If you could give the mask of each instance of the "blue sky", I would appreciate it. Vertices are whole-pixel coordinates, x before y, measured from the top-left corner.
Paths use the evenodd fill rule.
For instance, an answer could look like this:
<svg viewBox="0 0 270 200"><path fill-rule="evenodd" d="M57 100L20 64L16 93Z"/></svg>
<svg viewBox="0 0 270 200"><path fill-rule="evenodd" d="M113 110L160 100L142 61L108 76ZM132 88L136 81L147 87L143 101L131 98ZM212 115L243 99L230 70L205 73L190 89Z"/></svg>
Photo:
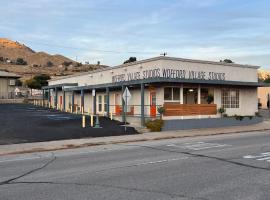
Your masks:
<svg viewBox="0 0 270 200"><path fill-rule="evenodd" d="M52 54L61 54L80 61L88 61L92 63L99 61L103 64L112 65L120 64L126 59L132 56L142 59L157 56L162 52L168 52L168 56L208 60L218 61L227 58L239 63L258 65L264 68L270 68L270 1L266 0L146 0L54 0L0 0L1 5L0 10L0 37L4 37L24 43L36 51L45 51Z"/></svg>

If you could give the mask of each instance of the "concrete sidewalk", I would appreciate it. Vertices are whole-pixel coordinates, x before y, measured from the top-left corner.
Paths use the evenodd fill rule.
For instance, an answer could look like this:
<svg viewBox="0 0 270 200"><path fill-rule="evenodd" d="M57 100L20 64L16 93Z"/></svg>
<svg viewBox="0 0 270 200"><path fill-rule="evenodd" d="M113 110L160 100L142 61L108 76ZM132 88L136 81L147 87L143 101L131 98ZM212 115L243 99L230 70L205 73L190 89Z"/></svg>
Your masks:
<svg viewBox="0 0 270 200"><path fill-rule="evenodd" d="M77 148L90 146L101 145L122 143L144 141L157 140L178 138L187 137L206 136L213 135L226 134L248 132L261 131L270 130L270 122L266 121L255 125L243 126L237 126L221 128L196 129L190 130L168 131L166 132L153 132L134 135L115 136L107 137L90 138L80 139L62 140L46 142L28 143L18 144L4 145L0 145L0 156L10 154L26 153L35 152L48 151L64 149L73 148Z"/></svg>

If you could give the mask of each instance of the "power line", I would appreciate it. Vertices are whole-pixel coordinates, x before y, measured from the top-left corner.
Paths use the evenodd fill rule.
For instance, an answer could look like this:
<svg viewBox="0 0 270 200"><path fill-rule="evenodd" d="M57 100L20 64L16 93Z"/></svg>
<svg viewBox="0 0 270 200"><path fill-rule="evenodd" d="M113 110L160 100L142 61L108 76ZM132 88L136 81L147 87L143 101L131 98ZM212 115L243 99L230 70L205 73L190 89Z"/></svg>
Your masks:
<svg viewBox="0 0 270 200"><path fill-rule="evenodd" d="M99 49L85 48L81 48L68 46L53 44L52 46L52 44L37 42L32 42L30 43L35 44L45 46L61 48L67 49L80 50L87 50L95 52L112 53L120 53L137 54L156 54L160 52L158 51L154 51L156 52L152 51L153 52L149 51L121 51L109 50Z"/></svg>

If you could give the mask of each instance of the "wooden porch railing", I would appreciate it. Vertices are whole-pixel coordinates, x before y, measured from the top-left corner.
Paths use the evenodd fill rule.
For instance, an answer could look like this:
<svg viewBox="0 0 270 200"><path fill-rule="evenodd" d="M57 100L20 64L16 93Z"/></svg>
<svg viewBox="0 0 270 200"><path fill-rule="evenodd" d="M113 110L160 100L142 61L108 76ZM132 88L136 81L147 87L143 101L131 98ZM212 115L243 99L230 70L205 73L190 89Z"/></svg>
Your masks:
<svg viewBox="0 0 270 200"><path fill-rule="evenodd" d="M165 111L164 116L179 116L198 115L213 115L217 114L217 105L215 104L184 104L168 103L164 103L164 105Z"/></svg>

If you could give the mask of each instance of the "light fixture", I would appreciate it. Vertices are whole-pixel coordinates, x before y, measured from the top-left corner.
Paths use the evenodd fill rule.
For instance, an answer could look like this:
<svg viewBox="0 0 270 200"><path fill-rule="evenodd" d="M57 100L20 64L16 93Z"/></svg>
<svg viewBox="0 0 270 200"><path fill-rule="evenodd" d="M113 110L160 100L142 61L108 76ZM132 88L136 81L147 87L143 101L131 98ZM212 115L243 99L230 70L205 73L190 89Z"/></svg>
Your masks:
<svg viewBox="0 0 270 200"><path fill-rule="evenodd" d="M194 89L190 89L187 91L191 92L194 92Z"/></svg>

